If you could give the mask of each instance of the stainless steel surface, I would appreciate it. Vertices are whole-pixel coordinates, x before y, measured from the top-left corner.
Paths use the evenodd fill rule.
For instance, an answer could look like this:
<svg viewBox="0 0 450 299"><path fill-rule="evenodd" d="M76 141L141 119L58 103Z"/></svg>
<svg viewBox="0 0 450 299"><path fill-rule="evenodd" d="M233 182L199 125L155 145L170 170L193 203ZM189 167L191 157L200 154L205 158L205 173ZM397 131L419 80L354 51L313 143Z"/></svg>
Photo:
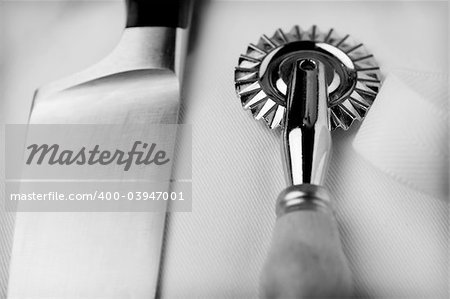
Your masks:
<svg viewBox="0 0 450 299"><path fill-rule="evenodd" d="M241 55L235 71L235 87L244 109L251 111L256 120L263 119L271 129L282 126L282 150L287 186L295 186L296 193L290 194L282 193L276 208L278 214L304 207L314 207L323 205L313 193L309 199L303 195L297 198L299 189L323 185L328 168L332 144L330 131L340 127L345 130L356 120L362 120L374 100L381 84L380 73L373 56L366 51L361 43L353 42L349 35L338 36L333 29L323 32L315 26L304 32L299 26L294 26L288 33L278 29L271 38L263 34L258 43L249 45L245 54ZM295 200L287 200L293 196ZM304 203L310 199L312 203Z"/></svg>
<svg viewBox="0 0 450 299"><path fill-rule="evenodd" d="M293 61L304 58L309 58L319 60L325 65L329 96L328 105L331 131L340 126L346 131L353 121L363 119L370 106L375 98L381 83L379 69L372 55L367 52L363 45L352 40L349 35L341 36L336 34L335 30L321 31L315 26L305 31L295 25L288 33L279 29L270 37L263 35L257 43L249 45L245 54L240 56L235 72L235 88L244 108L250 110L257 120L264 119L268 126L273 129L283 125L288 81L290 77L289 68Z"/></svg>
<svg viewBox="0 0 450 299"><path fill-rule="evenodd" d="M126 212L116 213L104 212L94 213L71 212L63 213L17 213L11 263L8 295L12 298L121 298L125 297L142 298L154 297L157 286L166 213L162 212L156 213L147 212L137 213ZM160 27L136 27L125 29L121 39L111 54L89 69L39 89L35 96L30 119L30 124L118 124L132 131L146 126L177 123L180 100L181 69L184 56L180 42L186 30ZM170 177L162 177L155 168L155 176L159 175L161 182L160 191L170 190ZM41 280L44 275L53 279ZM129 142L126 136L122 136L124 142Z"/></svg>
<svg viewBox="0 0 450 299"><path fill-rule="evenodd" d="M328 101L328 96L325 65L318 60L310 59L301 59L294 62L290 69L291 77L288 82L289 82L287 93L287 107L283 130L283 148L285 171L287 179L288 185L311 184L322 185L327 171L331 150L331 135L329 130L327 105Z"/></svg>
<svg viewBox="0 0 450 299"><path fill-rule="evenodd" d="M381 84L380 73L373 56L366 51L361 43L356 43L347 35L341 37L332 29L322 33L315 25L305 32L299 26L295 26L287 33L278 29L271 38L263 34L257 44L250 44L245 54L240 56L235 72L235 87L244 109L251 111L256 120L263 119L271 129L282 127L283 143L283 158L287 183L291 185L309 184L322 185L326 176L331 150L331 138L330 131L340 127L345 130L356 120L362 120L374 100Z"/></svg>
<svg viewBox="0 0 450 299"><path fill-rule="evenodd" d="M159 27L134 27L125 29L119 42L112 52L100 61L87 69L39 88L35 97L34 102L44 102L55 94L70 88L77 87L101 79L109 80L118 75L126 76L129 72L133 72L151 70L155 73L159 71L164 72L174 78L173 83L176 88L181 83L185 56L188 31L186 29ZM36 113L36 106L33 105L32 115ZM163 89L164 85L158 85Z"/></svg>
<svg viewBox="0 0 450 299"><path fill-rule="evenodd" d="M331 212L332 210L330 206L331 204L329 195L327 190L323 187L315 185L307 184L302 184L300 185L296 185L290 186L283 190L278 197L276 207L276 213L277 217L280 217L287 213L294 211L303 210L318 210L326 212Z"/></svg>

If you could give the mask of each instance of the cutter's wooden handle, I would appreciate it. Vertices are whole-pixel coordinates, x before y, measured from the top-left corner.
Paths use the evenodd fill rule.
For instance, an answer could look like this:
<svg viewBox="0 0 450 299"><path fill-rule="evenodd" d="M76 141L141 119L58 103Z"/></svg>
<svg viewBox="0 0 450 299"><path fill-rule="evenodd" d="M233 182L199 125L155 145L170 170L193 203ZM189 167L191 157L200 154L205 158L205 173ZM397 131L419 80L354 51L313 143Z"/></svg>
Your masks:
<svg viewBox="0 0 450 299"><path fill-rule="evenodd" d="M127 10L127 22L126 27L159 27L186 28L189 24L192 10L193 0L126 0Z"/></svg>
<svg viewBox="0 0 450 299"><path fill-rule="evenodd" d="M351 296L352 288L352 276L342 249L336 222L332 214L325 205L317 209L292 209L279 217L276 223L269 255L264 266L261 278L261 294L263 298L346 298ZM315 198L308 198L308 194L303 194L303 204L314 204Z"/></svg>

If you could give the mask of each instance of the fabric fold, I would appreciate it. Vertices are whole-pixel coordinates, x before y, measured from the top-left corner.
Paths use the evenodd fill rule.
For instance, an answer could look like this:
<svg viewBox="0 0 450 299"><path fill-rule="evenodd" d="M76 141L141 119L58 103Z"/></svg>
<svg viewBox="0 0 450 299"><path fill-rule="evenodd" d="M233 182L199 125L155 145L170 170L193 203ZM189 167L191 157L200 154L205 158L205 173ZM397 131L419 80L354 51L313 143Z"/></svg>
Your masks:
<svg viewBox="0 0 450 299"><path fill-rule="evenodd" d="M387 76L378 96L355 138L353 144L354 148L358 153L375 166L399 181L417 190L442 199L448 199L448 165L448 123L447 106L448 102L447 83L447 74L440 74L406 70L396 70Z"/></svg>

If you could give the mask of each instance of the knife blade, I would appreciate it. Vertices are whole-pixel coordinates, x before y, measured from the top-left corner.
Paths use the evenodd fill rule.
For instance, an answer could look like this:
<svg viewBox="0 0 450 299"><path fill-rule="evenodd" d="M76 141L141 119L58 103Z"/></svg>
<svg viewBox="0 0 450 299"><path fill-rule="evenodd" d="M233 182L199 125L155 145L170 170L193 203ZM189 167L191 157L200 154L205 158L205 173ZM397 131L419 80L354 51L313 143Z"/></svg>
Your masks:
<svg viewBox="0 0 450 299"><path fill-rule="evenodd" d="M166 212L153 213L111 212L69 213L18 213L16 219L8 291L8 298L146 298L155 296ZM190 17L191 1L161 1L127 0L127 23L121 39L112 53L91 68L38 89L35 94L29 120L29 124L120 124L125 128L141 124L154 125L177 123L187 31ZM169 189L169 184L162 183L160 191ZM170 181L169 176L160 181Z"/></svg>

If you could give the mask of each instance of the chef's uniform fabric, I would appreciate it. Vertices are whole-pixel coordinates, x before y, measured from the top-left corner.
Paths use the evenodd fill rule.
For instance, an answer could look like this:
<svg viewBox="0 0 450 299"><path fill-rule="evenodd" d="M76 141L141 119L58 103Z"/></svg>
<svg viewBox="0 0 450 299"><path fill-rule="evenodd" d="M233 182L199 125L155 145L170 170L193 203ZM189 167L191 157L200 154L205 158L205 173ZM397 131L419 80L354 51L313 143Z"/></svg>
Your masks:
<svg viewBox="0 0 450 299"><path fill-rule="evenodd" d="M448 225L448 192L445 187L448 174L448 159L446 118L447 102L445 89L448 60L447 2L375 2L237 1L213 1L204 7L188 63L181 115L183 122L192 124L192 173L193 205L191 213L173 213L169 215L160 281L161 298L257 298L258 276L267 253L275 220L274 207L276 197L285 186L280 150L280 132L268 130L262 122L257 122L243 110L234 92L233 73L239 54L244 52L248 43L257 41L262 32L271 35L278 27L288 30L297 23L304 29L314 24L325 30L332 27L363 42L376 57L386 78L386 84L361 128L355 123L349 131L336 130L333 134L333 154L326 184L332 194L344 249L355 278L356 294L363 298L448 298ZM77 15L72 5L67 6L73 18L60 18L52 40L65 33L66 25L75 36L79 22L94 22L93 16L99 14L117 17L120 5L105 3L95 3L95 9ZM89 58L102 57L120 28L116 26L102 33L103 39L96 39L97 46L89 49ZM74 55L78 60L68 61L72 69L64 69L64 65L45 69L45 72L71 73L82 59ZM433 126L439 133L428 133L420 124ZM10 111L20 111L18 104L11 104L17 97L9 102ZM395 122L396 117L412 122L411 126ZM64 39L60 46L69 48L71 41ZM441 90L439 96L430 92L435 88ZM413 81L411 73L424 78ZM440 79L437 84L433 79L435 72ZM410 140L420 141L420 148ZM436 108L438 119L432 119ZM28 76L36 71L30 68ZM439 154L430 158L430 152ZM35 61L43 58L36 54ZM413 94L413 102L407 99Z"/></svg>
<svg viewBox="0 0 450 299"><path fill-rule="evenodd" d="M270 131L262 122L256 122L248 112L243 111L234 91L233 70L239 56L250 42L256 43L263 32L270 36L278 27L288 30L296 23L306 29L314 23L324 30L332 27L363 42L379 62L386 80L386 86L373 110L368 113L367 125L360 130L357 123L347 133L339 129L333 132L333 154L326 185L332 193L344 249L354 275L357 296L368 298L448 298L447 246L447 188L448 175L446 111L446 74L437 83L433 81L434 75L423 71L446 72L446 15L439 11L446 5L433 3L279 2L248 2L213 2L205 10L198 34L189 72L182 112L184 122L193 124L192 176L193 196L192 214L170 214L162 274L162 295L166 298L257 298L258 276L267 253L275 220L274 208L276 197L285 186L280 149L280 131ZM424 102L440 111L439 116L424 110L419 102ZM416 94L415 86L427 92L418 99L408 98L409 93ZM425 77L410 84L409 77L418 73ZM418 139L424 145L419 150L408 135ZM402 119L410 124L395 125L395 118ZM414 69L419 71L396 71L396 69ZM429 151L438 151L441 155L437 156Z"/></svg>

